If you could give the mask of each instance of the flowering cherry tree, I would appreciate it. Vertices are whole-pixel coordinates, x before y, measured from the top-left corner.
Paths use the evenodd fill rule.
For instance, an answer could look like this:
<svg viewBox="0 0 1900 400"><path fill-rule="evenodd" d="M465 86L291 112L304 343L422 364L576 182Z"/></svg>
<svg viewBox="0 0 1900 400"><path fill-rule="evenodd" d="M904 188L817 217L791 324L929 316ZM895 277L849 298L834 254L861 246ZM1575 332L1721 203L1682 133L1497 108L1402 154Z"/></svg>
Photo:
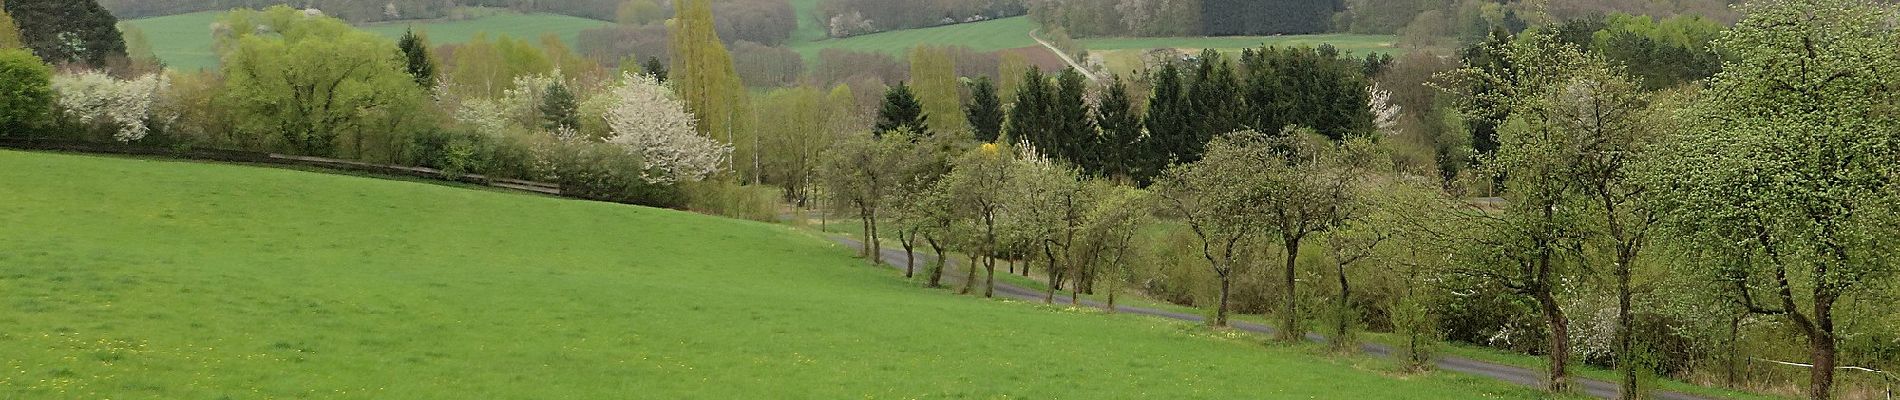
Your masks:
<svg viewBox="0 0 1900 400"><path fill-rule="evenodd" d="M149 132L149 121L153 120L154 104L160 93L168 87L169 82L162 74L153 74L130 80L122 80L97 72L82 72L77 74L56 76L52 81L52 87L58 95L58 103L65 112L83 123L111 123L117 125L118 131L113 137L120 142L130 142L144 138Z"/></svg>
<svg viewBox="0 0 1900 400"><path fill-rule="evenodd" d="M613 135L605 140L641 158L648 170L642 172L642 178L650 183L662 184L686 181L699 181L722 170L733 149L730 145L720 143L697 133L693 116L687 112L683 103L652 77L628 73L622 82L609 89L608 95L612 99L605 116Z"/></svg>

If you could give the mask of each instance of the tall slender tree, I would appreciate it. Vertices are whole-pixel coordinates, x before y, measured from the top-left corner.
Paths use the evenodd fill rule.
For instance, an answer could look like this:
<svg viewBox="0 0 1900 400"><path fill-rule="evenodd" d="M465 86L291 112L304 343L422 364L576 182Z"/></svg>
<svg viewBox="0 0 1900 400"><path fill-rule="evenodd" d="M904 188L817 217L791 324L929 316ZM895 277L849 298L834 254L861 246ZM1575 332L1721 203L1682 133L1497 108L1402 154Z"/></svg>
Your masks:
<svg viewBox="0 0 1900 400"><path fill-rule="evenodd" d="M1204 147L1204 143L1219 135L1236 131L1241 127L1242 104L1238 88L1240 87L1233 64L1227 61L1220 52L1210 49L1202 52L1195 68L1193 79L1189 84L1186 101L1189 105L1188 112L1191 129L1194 135L1191 139L1197 143L1196 147ZM1266 128L1260 132L1279 133L1279 128Z"/></svg>
<svg viewBox="0 0 1900 400"><path fill-rule="evenodd" d="M24 43L20 29L10 13L5 11L4 2L0 0L0 50L24 48Z"/></svg>
<svg viewBox="0 0 1900 400"><path fill-rule="evenodd" d="M1181 70L1176 63L1169 62L1161 66L1151 79L1153 87L1144 124L1148 131L1148 139L1145 154L1149 166L1158 171L1174 164L1199 161L1204 143L1195 139L1188 112L1189 107Z"/></svg>
<svg viewBox="0 0 1900 400"><path fill-rule="evenodd" d="M699 122L697 126L702 134L733 144L738 130L744 88L736 73L731 56L716 33L710 0L679 0L674 2L676 16L669 21L671 61L670 80Z"/></svg>
<svg viewBox="0 0 1900 400"><path fill-rule="evenodd" d="M955 60L947 49L933 46L919 46L912 49L910 57L911 85L917 97L922 103L926 114L933 116L928 122L930 132L934 134L947 134L968 131L971 125L963 111L960 85L957 78Z"/></svg>
<svg viewBox="0 0 1900 400"><path fill-rule="evenodd" d="M1101 131L1101 175L1139 185L1145 185L1153 178L1148 169L1143 164L1144 149L1148 146L1148 138L1143 137L1141 114L1137 113L1125 82L1118 76L1111 80L1103 95L1095 117L1095 124Z"/></svg>
<svg viewBox="0 0 1900 400"><path fill-rule="evenodd" d="M1044 152L1072 164L1091 174L1099 174L1098 148L1101 141L1097 130L1093 123L1088 102L1088 80L1077 70L1068 68L1058 75L1054 95L1049 105L1049 118L1052 135L1050 146Z"/></svg>
<svg viewBox="0 0 1900 400"><path fill-rule="evenodd" d="M1040 152L1047 154L1050 140L1049 105L1052 94L1046 78L1039 69L1032 68L1024 72L1020 80L1013 105L1008 114L1006 141L1012 144L1028 143Z"/></svg>

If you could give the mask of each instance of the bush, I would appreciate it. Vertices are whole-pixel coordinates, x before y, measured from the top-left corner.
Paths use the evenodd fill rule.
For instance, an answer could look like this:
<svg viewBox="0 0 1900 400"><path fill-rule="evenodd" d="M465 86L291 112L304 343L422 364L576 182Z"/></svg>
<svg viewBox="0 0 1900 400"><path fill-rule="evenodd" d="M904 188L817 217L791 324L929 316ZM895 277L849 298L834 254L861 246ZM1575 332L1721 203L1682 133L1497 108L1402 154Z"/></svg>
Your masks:
<svg viewBox="0 0 1900 400"><path fill-rule="evenodd" d="M708 180L683 184L687 209L697 212L727 217L765 222L775 222L778 211L776 200L779 196L779 189L770 186L756 185L749 186L718 180Z"/></svg>
<svg viewBox="0 0 1900 400"><path fill-rule="evenodd" d="M51 87L51 69L29 51L22 49L0 50L0 137L23 137L44 125L51 114L53 95Z"/></svg>
<svg viewBox="0 0 1900 400"><path fill-rule="evenodd" d="M686 203L684 196L675 185L649 183L642 175L648 169L638 157L615 145L574 138L548 140L535 148L536 178L559 184L566 195L585 199L668 208L678 208Z"/></svg>
<svg viewBox="0 0 1900 400"><path fill-rule="evenodd" d="M437 169L452 177L464 174L486 172L492 163L495 146L495 142L485 135L471 133L433 130L416 135L412 144L410 161L417 166Z"/></svg>

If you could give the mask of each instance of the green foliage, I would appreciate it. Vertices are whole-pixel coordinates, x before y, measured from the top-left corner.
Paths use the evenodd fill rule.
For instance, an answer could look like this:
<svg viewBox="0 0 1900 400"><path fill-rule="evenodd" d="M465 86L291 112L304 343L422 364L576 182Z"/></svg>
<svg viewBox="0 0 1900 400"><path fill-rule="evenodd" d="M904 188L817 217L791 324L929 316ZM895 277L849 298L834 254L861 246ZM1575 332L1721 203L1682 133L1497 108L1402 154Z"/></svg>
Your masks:
<svg viewBox="0 0 1900 400"><path fill-rule="evenodd" d="M1645 89L1654 90L1668 88L1708 78L1720 71L1722 59L1711 44L1722 33L1723 25L1698 16L1680 16L1659 20L1649 17L1618 14L1609 17L1605 29L1593 33L1591 49L1627 67L1630 74L1636 76Z"/></svg>
<svg viewBox="0 0 1900 400"><path fill-rule="evenodd" d="M932 134L959 134L970 131L971 124L963 111L961 88L956 71L956 62L948 49L929 46L920 46L912 49L910 57L910 77L916 96L923 106L923 115L933 116L927 120L928 132Z"/></svg>
<svg viewBox="0 0 1900 400"><path fill-rule="evenodd" d="M403 73L397 49L385 39L355 30L335 19L305 17L301 11L282 6L259 12L238 9L227 16L229 26L240 27L220 40L227 44L224 75L229 79L226 93L239 129L247 133L275 138L276 148L298 154L326 156L346 150L355 155L365 154L366 138L372 136L383 138L383 144L401 143L407 125L429 117L420 109L424 97L409 75ZM257 34L256 29L271 29L272 35ZM340 144L340 136L354 139Z"/></svg>
<svg viewBox="0 0 1900 400"><path fill-rule="evenodd" d="M29 51L22 49L0 49L0 136L23 136L29 134L47 122L51 117L54 95L50 85L51 69Z"/></svg>
<svg viewBox="0 0 1900 400"><path fill-rule="evenodd" d="M886 91L885 95L877 114L877 121L872 133L878 137L901 130L926 135L930 133L927 123L929 116L924 109L924 105L920 102L907 84L901 82Z"/></svg>
<svg viewBox="0 0 1900 400"><path fill-rule="evenodd" d="M1089 82L1079 71L1070 68L1057 75L1053 95L1049 99L1047 121L1050 136L1046 142L1038 143L1038 150L1044 154L1078 167L1088 174L1099 174L1102 141L1092 118L1088 100Z"/></svg>
<svg viewBox="0 0 1900 400"><path fill-rule="evenodd" d="M2 7L0 7L0 50L13 49L20 49L25 47L22 37L20 29L10 14Z"/></svg>
<svg viewBox="0 0 1900 400"><path fill-rule="evenodd" d="M1900 237L1900 162L1900 121L1892 111L1900 101L1900 36L1890 24L1896 11L1889 5L1857 0L1755 1L1744 8L1748 15L1715 45L1730 59L1710 83L1711 89L1691 106L1689 124L1671 139L1649 176L1658 187L1672 231L1711 260L1703 269L1733 285L1733 293L1750 312L1784 317L1793 331L1809 341L1815 373L1811 375L1809 396L1816 399L1832 397L1833 373L1837 360L1836 304L1853 304L1855 296L1892 281L1900 256L1893 238Z"/></svg>
<svg viewBox="0 0 1900 400"><path fill-rule="evenodd" d="M1268 182L1269 166L1281 163L1279 156L1273 153L1270 137L1256 132L1242 131L1220 136L1208 144L1207 150L1199 161L1175 165L1167 169L1154 188L1161 208L1173 214L1189 227L1201 256L1217 278L1219 287L1211 323L1217 326L1227 325L1232 283L1237 272L1253 262L1249 257L1256 242L1272 232L1270 225L1257 222L1269 217L1267 205L1274 187Z"/></svg>
<svg viewBox="0 0 1900 400"><path fill-rule="evenodd" d="M126 56L124 37L117 27L118 20L95 0L11 0L0 4L18 26L21 41L37 55L51 64L77 63L94 68L105 68L112 60L123 60Z"/></svg>
<svg viewBox="0 0 1900 400"><path fill-rule="evenodd" d="M1008 112L1006 143L1011 145L1025 143L1040 147L1051 144L1050 110L1054 95L1049 83L1039 68L1026 69L1016 88L1014 101Z"/></svg>
<svg viewBox="0 0 1900 400"><path fill-rule="evenodd" d="M1373 132L1373 116L1368 107L1369 82L1361 70L1366 64L1327 45L1316 47L1272 47L1243 51L1239 59L1243 68L1241 81L1246 108L1243 124L1254 129L1271 131L1294 125L1313 128L1336 141Z"/></svg>
<svg viewBox="0 0 1900 400"><path fill-rule="evenodd" d="M666 82L668 76L668 72L666 64L660 61L658 57L649 57L642 67L641 72L647 75L662 83Z"/></svg>
<svg viewBox="0 0 1900 400"><path fill-rule="evenodd" d="M1000 141L1005 119L1003 106L995 85L988 77L978 77L971 86L971 93L972 101L965 110L966 118L970 122L976 141L984 143L994 143Z"/></svg>
<svg viewBox="0 0 1900 400"><path fill-rule="evenodd" d="M765 222L776 222L780 205L776 202L780 195L774 187L754 185L748 186L722 180L708 180L696 182L686 182L680 184L686 208L699 213L737 219Z"/></svg>
<svg viewBox="0 0 1900 400"><path fill-rule="evenodd" d="M1126 83L1118 75L1105 90L1095 116L1095 126L1100 128L1102 145L1099 150L1100 175L1139 185L1145 185L1150 182L1157 171L1150 167L1149 161L1153 155L1147 154L1151 138L1143 136L1142 116L1137 110Z"/></svg>
<svg viewBox="0 0 1900 400"><path fill-rule="evenodd" d="M426 88L433 89L437 83L437 65L431 52L427 38L416 33L412 30L407 31L398 41L398 48L402 53L406 64L404 70L412 76L416 84Z"/></svg>
<svg viewBox="0 0 1900 400"><path fill-rule="evenodd" d="M580 125L580 117L578 107L578 102L574 93L569 89L567 84L555 80L548 85L542 95L542 103L537 108L543 120L542 128L550 132L557 131L563 128L578 129Z"/></svg>
<svg viewBox="0 0 1900 400"><path fill-rule="evenodd" d="M698 121L696 126L701 133L714 138L722 138L729 144L736 144L734 134L741 130L740 121L744 87L737 76L731 56L715 30L710 0L684 0L675 2L675 17L670 24L671 75L669 81Z"/></svg>
<svg viewBox="0 0 1900 400"><path fill-rule="evenodd" d="M1245 111L1240 82L1233 65L1220 53L1210 49L1201 52L1185 89L1188 119L1191 134L1190 139L1198 144L1187 149L1196 149L1216 136L1239 130L1243 126L1242 115ZM1263 132L1276 132L1283 127L1255 128ZM1184 160L1199 160L1199 154L1189 157L1183 157Z"/></svg>
<svg viewBox="0 0 1900 400"><path fill-rule="evenodd" d="M528 14L501 11L462 19L417 20L400 23L365 25L357 28L395 40L411 30L425 31L431 44L439 45L467 43L480 34L492 38L505 35L520 38L534 38L546 34L554 34L567 43L576 43L582 31L612 24L604 21L554 14ZM233 7L221 7L216 11L143 18L125 21L125 25L147 31L154 43L154 51L169 68L187 71L218 68L219 59L214 51L213 25L224 12ZM395 2L400 5L422 2ZM450 60L438 59L441 63Z"/></svg>
<svg viewBox="0 0 1900 400"><path fill-rule="evenodd" d="M1161 66L1150 79L1153 91L1149 98L1147 113L1143 120L1148 132L1148 145L1144 147L1147 151L1152 166L1157 170L1176 164L1192 163L1200 159L1206 142L1196 135L1191 125L1192 118L1188 113L1190 106L1184 89L1185 85L1180 67L1171 62Z"/></svg>

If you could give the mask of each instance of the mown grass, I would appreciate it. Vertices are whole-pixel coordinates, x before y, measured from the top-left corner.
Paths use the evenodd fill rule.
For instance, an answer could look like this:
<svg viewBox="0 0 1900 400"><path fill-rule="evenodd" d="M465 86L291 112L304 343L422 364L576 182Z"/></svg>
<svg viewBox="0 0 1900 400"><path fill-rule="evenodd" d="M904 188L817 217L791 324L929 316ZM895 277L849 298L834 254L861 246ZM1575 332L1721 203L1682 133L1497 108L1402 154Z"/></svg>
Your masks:
<svg viewBox="0 0 1900 400"><path fill-rule="evenodd" d="M431 43L436 45L468 42L478 33L486 32L492 37L506 35L538 43L539 38L546 34L556 34L573 47L580 31L610 24L609 22L555 14L524 14L498 10L489 15L467 20L425 20L390 22L365 25L360 28L394 39L399 38L412 27L429 35ZM130 20L122 23L140 29L147 34L153 46L154 53L172 69L183 70L216 69L219 61L214 51L211 26L222 12L200 12L194 13Z"/></svg>
<svg viewBox="0 0 1900 400"><path fill-rule="evenodd" d="M1532 398L1537 394L1494 381L1443 374L1391 376L1374 361L1316 356L1306 348L1262 346L1252 337L1160 320L959 297L928 291L850 258L851 251L794 228L669 211L418 183L254 167L0 151L0 328L0 398L470 398L1048 398Z"/></svg>

